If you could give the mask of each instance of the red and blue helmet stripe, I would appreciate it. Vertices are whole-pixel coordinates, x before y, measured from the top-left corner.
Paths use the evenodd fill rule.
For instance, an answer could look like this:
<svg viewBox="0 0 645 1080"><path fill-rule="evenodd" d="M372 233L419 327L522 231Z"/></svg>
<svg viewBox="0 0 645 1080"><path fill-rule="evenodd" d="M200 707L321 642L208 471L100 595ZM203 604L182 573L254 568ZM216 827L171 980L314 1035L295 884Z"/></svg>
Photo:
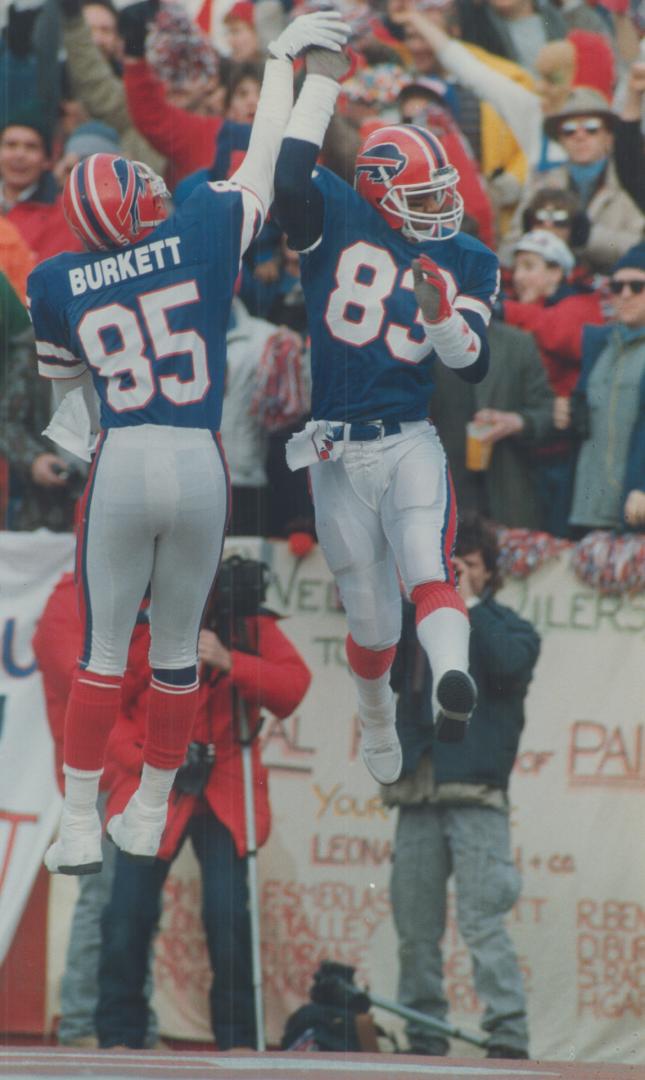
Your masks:
<svg viewBox="0 0 645 1080"><path fill-rule="evenodd" d="M91 155L75 165L67 181L63 197L64 212L71 228L90 249L107 249L132 244L143 237L158 216L157 200L147 176L141 173L137 163L120 156L100 153Z"/></svg>

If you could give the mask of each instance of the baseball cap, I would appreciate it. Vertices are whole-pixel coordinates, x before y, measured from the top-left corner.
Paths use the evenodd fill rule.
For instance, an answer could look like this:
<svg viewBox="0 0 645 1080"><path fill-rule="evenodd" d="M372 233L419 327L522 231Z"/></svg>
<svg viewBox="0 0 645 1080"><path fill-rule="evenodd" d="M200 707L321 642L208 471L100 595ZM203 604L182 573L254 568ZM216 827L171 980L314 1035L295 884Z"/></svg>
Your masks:
<svg viewBox="0 0 645 1080"><path fill-rule="evenodd" d="M514 246L513 253L524 252L531 252L539 255L548 263L556 264L561 267L567 276L575 266L575 257L565 242L552 231L541 229L536 229L526 233L521 238Z"/></svg>

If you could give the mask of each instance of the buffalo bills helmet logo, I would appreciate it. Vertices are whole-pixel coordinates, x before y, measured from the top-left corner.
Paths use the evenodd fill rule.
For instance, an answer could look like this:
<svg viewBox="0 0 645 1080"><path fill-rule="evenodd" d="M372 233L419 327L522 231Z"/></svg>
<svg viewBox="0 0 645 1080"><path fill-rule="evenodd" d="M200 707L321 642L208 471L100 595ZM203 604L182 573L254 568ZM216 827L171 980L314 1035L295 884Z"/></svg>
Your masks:
<svg viewBox="0 0 645 1080"><path fill-rule="evenodd" d="M386 142L371 147L359 155L356 164L355 171L357 179L362 173L370 182L391 184L399 175L407 165L408 157L392 142Z"/></svg>
<svg viewBox="0 0 645 1080"><path fill-rule="evenodd" d="M95 153L75 164L69 176L63 192L63 208L67 222L83 244L91 250L103 250L138 242L162 221L166 219L168 191L163 180L144 164L107 153Z"/></svg>
<svg viewBox="0 0 645 1080"><path fill-rule="evenodd" d="M122 227L128 227L128 231L136 237L140 227L139 198L144 192L143 182L136 170L123 158L117 156L112 163L122 194L121 206L117 210L117 219Z"/></svg>

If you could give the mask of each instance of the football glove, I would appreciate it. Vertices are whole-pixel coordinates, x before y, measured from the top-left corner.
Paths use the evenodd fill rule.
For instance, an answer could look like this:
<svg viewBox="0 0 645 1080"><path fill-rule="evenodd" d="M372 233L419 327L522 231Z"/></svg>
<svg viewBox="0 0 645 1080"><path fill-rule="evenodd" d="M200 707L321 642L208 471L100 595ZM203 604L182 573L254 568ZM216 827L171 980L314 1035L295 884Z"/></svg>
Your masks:
<svg viewBox="0 0 645 1080"><path fill-rule="evenodd" d="M356 70L356 55L351 49L343 50L339 52L312 46L306 52L305 59L306 75L317 74L330 78L340 83L344 82Z"/></svg>
<svg viewBox="0 0 645 1080"><path fill-rule="evenodd" d="M425 321L429 323L439 323L450 317L453 313L453 309L447 294L447 282L434 261L426 255L422 255L417 259L413 260L412 264L414 293Z"/></svg>
<svg viewBox="0 0 645 1080"><path fill-rule="evenodd" d="M310 46L318 46L338 53L348 39L351 29L343 20L339 12L331 10L321 10L296 17L282 32L277 39L268 45L268 51L275 59L292 60Z"/></svg>

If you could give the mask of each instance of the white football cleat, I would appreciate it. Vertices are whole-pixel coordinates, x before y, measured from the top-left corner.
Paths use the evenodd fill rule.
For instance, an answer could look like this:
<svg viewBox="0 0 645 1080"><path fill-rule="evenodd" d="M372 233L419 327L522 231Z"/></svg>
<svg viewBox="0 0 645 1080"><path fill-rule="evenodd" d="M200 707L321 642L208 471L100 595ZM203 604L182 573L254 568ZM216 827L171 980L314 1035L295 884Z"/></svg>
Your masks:
<svg viewBox="0 0 645 1080"><path fill-rule="evenodd" d="M379 784L388 785L393 783L399 778L402 768L402 752L395 725L395 709L393 699L391 704L383 709L372 709L359 705L359 719L361 732L360 749L361 758L372 776Z"/></svg>
<svg viewBox="0 0 645 1080"><path fill-rule="evenodd" d="M58 839L49 847L44 857L44 863L49 872L80 876L101 872L102 867L102 851L101 847L102 829L101 823L97 810L85 815L74 815L65 807L62 814Z"/></svg>
<svg viewBox="0 0 645 1080"><path fill-rule="evenodd" d="M439 681L436 691L435 726L435 735L440 742L461 742L465 737L469 720L477 702L477 690L475 682L467 672L455 669L445 672Z"/></svg>
<svg viewBox="0 0 645 1080"><path fill-rule="evenodd" d="M165 826L168 806L164 805L161 809L152 809L145 806L139 801L136 791L123 812L112 817L108 823L106 831L109 837L121 851L143 861L152 862L157 855Z"/></svg>

